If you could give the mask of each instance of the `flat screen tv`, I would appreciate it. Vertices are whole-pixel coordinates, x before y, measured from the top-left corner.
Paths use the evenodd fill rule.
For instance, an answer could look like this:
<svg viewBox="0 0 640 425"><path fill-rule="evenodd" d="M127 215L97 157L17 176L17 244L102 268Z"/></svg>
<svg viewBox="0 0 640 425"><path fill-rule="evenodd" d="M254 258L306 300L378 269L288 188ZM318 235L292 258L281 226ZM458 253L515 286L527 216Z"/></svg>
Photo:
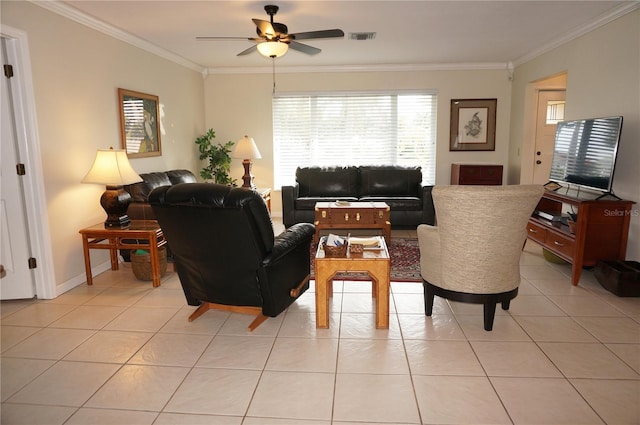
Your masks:
<svg viewBox="0 0 640 425"><path fill-rule="evenodd" d="M612 117L562 121L557 124L555 143L550 175L550 180L559 184L573 184L610 193L612 189L612 185L618 147L622 125L622 116Z"/></svg>

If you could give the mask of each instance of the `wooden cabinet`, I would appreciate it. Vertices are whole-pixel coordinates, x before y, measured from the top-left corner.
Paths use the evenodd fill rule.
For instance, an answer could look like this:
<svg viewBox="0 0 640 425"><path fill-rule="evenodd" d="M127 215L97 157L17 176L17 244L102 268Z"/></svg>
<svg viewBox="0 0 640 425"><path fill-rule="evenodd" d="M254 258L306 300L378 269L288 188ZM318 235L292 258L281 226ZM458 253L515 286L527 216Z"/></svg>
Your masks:
<svg viewBox="0 0 640 425"><path fill-rule="evenodd" d="M451 170L451 185L502 185L503 165L475 164L467 164L453 163Z"/></svg>
<svg viewBox="0 0 640 425"><path fill-rule="evenodd" d="M601 199L597 199L597 195L561 188L558 192L546 191L529 221L527 227L527 237L572 264L572 283L577 286L583 266L595 266L598 260L624 260L626 253L632 201ZM563 204L578 215L574 234L566 224L557 218L562 215ZM538 213L542 212L545 218Z"/></svg>

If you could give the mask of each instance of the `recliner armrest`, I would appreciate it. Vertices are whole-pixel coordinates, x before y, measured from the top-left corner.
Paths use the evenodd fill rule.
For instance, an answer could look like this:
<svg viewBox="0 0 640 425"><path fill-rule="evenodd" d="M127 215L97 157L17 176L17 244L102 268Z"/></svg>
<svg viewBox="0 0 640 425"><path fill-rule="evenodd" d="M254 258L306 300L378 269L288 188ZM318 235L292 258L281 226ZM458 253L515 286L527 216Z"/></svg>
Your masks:
<svg viewBox="0 0 640 425"><path fill-rule="evenodd" d="M292 186L282 186L281 191L282 197L282 201L283 223L285 227L289 227L295 224L295 217L294 213L295 207L295 201L299 196L299 186L297 182Z"/></svg>
<svg viewBox="0 0 640 425"><path fill-rule="evenodd" d="M310 246L310 242L315 232L315 226L309 223L298 223L288 228L275 238L274 245L272 252L264 258L262 262L264 267L276 262L304 243L308 243Z"/></svg>

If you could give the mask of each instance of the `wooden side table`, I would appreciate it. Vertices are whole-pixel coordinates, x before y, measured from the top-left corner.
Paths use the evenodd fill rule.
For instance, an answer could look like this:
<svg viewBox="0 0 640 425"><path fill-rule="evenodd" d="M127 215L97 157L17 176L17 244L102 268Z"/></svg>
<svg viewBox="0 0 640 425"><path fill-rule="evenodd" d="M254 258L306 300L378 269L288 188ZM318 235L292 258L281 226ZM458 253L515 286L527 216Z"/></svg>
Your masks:
<svg viewBox="0 0 640 425"><path fill-rule="evenodd" d="M79 230L82 236L86 276L88 285L92 285L92 278L89 249L110 249L111 270L118 270L119 266L118 259L118 249L149 249L152 274L153 287L158 287L161 283L160 262L158 248L166 244L166 240L160 227L156 221L133 220L130 227L125 229L105 228L103 223Z"/></svg>
<svg viewBox="0 0 640 425"><path fill-rule="evenodd" d="M374 250L365 250L361 256L352 256L348 251L346 257L326 257L321 245L318 248L315 258L315 283L316 305L316 328L329 328L329 299L333 294L333 278L338 272L359 271L368 273L372 279L372 295L376 300L376 328L388 329L389 325L390 269L390 257L384 237L378 237L380 241L380 249Z"/></svg>
<svg viewBox="0 0 640 425"><path fill-rule="evenodd" d="M255 191L260 194L264 201L270 214L271 212L271 188L256 188Z"/></svg>

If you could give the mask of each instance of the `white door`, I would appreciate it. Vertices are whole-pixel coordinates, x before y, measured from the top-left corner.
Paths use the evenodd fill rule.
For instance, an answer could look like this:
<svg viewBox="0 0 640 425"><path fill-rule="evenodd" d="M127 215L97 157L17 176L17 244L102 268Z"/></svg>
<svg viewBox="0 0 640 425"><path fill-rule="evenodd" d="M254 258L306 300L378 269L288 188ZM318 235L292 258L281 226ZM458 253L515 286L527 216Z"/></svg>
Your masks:
<svg viewBox="0 0 640 425"><path fill-rule="evenodd" d="M556 128L556 122L548 115L553 115L554 111L558 112L562 111L561 117L565 116L564 115L565 90L544 90L538 92L538 97L535 140L533 184L545 184L549 182L550 171L554 148Z"/></svg>
<svg viewBox="0 0 640 425"><path fill-rule="evenodd" d="M1 110L0 193L0 263L2 267L0 282L0 298L4 300L30 298L35 296L34 276L29 266L30 250L25 209L24 195L21 178L17 171L17 165L20 161L17 152L17 141L15 129L15 117L13 111L10 79L3 74L1 88ZM2 60L4 66L7 62L5 39L2 37Z"/></svg>

